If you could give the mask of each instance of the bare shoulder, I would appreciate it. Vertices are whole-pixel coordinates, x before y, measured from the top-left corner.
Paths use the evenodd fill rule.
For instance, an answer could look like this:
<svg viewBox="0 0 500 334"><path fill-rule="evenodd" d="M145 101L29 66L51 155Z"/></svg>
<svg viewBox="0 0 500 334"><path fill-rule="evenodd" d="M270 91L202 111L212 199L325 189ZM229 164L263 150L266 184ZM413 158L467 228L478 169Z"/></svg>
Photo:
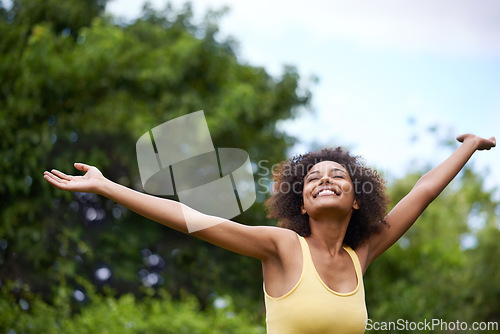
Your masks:
<svg viewBox="0 0 500 334"><path fill-rule="evenodd" d="M275 259L281 257L280 253L290 244L290 240L297 239L296 233L290 230L273 226L253 226L240 224L229 220L225 220L213 226L193 233L194 236L220 247L240 254L264 260Z"/></svg>
<svg viewBox="0 0 500 334"><path fill-rule="evenodd" d="M274 227L269 227L273 230L269 232L271 233L279 249L280 248L287 248L294 245L298 245L298 235L296 232L286 228Z"/></svg>
<svg viewBox="0 0 500 334"><path fill-rule="evenodd" d="M301 247L298 238L298 234L294 231L289 229L273 226L261 226L260 228L263 236L264 234L269 241L269 243L273 245L273 249L268 252L268 256L264 259L261 259L265 267L274 266L281 268L288 265L294 265L296 261L296 257L301 258Z"/></svg>
<svg viewBox="0 0 500 334"><path fill-rule="evenodd" d="M261 233L271 239L276 248L276 255L281 257L282 253L287 253L291 248L299 245L297 234L296 232L289 229L279 227L275 226L260 226Z"/></svg>

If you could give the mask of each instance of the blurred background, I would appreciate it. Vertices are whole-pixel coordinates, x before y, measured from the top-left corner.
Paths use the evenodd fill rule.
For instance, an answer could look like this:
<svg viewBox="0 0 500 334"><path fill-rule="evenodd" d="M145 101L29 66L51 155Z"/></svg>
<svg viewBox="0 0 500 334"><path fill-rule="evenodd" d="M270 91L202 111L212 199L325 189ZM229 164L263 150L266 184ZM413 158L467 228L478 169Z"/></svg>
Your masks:
<svg viewBox="0 0 500 334"><path fill-rule="evenodd" d="M294 66L301 75L300 83L312 90L311 109L302 112L292 121L280 122L280 126L300 140L291 152L295 153L307 151L312 145L323 146L341 145L351 147L354 153L361 155L371 164L396 176L402 176L409 167L429 161L439 161L449 153L443 153L435 139L429 136L426 130L435 129L443 141L451 141L460 133L474 133L488 137L498 135L500 120L500 5L496 0L482 1L480 5L473 0L410 1L400 2L387 0L363 1L281 1L196 0L192 2L194 16L199 22L208 9L227 8L227 13L220 21L220 38L233 36L239 44L236 49L239 60L265 67L268 73L279 75L284 65ZM113 0L108 3L108 12L130 22L140 15L143 1ZM495 178L495 186L500 184L500 171L490 167L500 163L500 153L475 157L475 163L482 168L490 168ZM165 9L165 0L154 0L149 2L155 9ZM181 8L183 1L171 1L176 8Z"/></svg>
<svg viewBox="0 0 500 334"><path fill-rule="evenodd" d="M106 199L92 194L66 193L50 187L41 177L44 170L55 168L72 173L74 160L97 165L109 179L141 191L134 144L144 132L172 118L203 109L216 147L236 147L246 150L254 163L258 200L251 209L234 220L251 225L272 225L263 208L271 166L289 156L326 146L345 146L385 174L393 204L403 197L422 174L448 156L456 146L455 135L470 132L487 137L498 135L500 111L500 3L496 1L376 1L257 1L248 2L208 0L185 2L106 0L0 0L0 197L0 332L11 333L265 333L260 263L216 248L147 220ZM442 319L446 321L500 321L500 253L499 152L477 152L462 173L428 209L406 236L371 266L365 276L369 317L375 321Z"/></svg>

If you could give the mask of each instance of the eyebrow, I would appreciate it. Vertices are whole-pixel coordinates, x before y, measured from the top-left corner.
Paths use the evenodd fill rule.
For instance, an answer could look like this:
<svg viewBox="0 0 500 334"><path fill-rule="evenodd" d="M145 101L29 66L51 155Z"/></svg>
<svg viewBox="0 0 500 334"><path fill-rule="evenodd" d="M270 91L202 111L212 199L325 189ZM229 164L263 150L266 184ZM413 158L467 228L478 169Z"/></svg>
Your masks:
<svg viewBox="0 0 500 334"><path fill-rule="evenodd" d="M339 168L333 168L329 170L332 171L339 171L347 175L347 173L343 170ZM308 178L311 175L316 173L320 173L318 172L320 171L317 170L313 171L307 174L304 178Z"/></svg>

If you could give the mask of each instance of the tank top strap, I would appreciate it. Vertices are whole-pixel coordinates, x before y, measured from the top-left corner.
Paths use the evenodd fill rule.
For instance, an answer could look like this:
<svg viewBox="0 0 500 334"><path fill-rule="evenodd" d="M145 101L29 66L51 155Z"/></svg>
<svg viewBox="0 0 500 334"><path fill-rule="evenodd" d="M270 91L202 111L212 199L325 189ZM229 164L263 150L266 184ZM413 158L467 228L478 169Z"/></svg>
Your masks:
<svg viewBox="0 0 500 334"><path fill-rule="evenodd" d="M351 247L347 245L343 245L343 248L347 251L351 258L354 265L358 282L363 282L363 277L361 265L358 257L356 253Z"/></svg>
<svg viewBox="0 0 500 334"><path fill-rule="evenodd" d="M307 242L304 237L301 236L297 234L301 246L303 263L302 273L312 273L311 269L315 271L314 263L313 262L309 247Z"/></svg>

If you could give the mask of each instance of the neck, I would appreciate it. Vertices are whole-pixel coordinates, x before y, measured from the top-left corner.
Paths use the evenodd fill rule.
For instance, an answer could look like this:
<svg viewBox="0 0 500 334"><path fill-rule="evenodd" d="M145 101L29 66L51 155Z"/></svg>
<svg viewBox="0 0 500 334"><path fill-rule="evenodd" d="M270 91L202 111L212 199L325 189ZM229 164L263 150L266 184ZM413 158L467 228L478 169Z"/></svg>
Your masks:
<svg viewBox="0 0 500 334"><path fill-rule="evenodd" d="M332 255L341 253L344 239L350 219L350 214L349 216L341 219L334 219L330 217L320 218L314 218L310 217L309 220L311 230L311 234L309 238L316 246L327 251Z"/></svg>

